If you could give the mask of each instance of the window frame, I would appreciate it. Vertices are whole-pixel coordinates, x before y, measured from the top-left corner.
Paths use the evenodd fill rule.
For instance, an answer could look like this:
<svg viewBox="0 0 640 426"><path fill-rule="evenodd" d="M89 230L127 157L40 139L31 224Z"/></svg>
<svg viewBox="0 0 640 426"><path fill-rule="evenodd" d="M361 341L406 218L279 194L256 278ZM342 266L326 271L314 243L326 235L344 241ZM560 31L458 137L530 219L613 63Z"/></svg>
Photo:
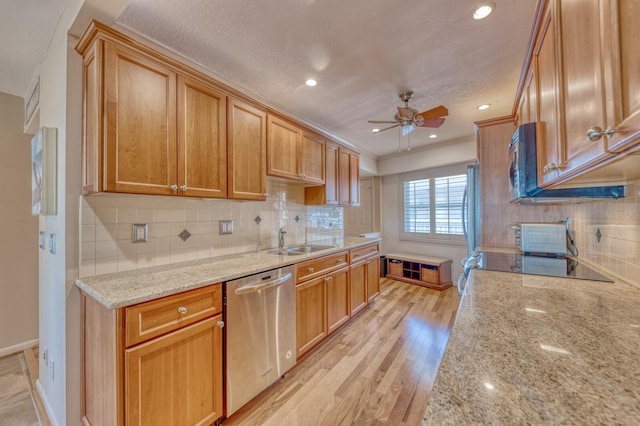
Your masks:
<svg viewBox="0 0 640 426"><path fill-rule="evenodd" d="M440 178L467 174L467 167L472 164L465 162L452 165L441 167L426 169L400 174L398 182L398 198L399 202L398 206L399 224L399 240L405 241L440 243L459 245L466 245L465 235L449 234L437 234L435 223L436 218L435 197L435 179ZM405 232L404 185L407 181L421 180L429 178L430 232L428 233Z"/></svg>

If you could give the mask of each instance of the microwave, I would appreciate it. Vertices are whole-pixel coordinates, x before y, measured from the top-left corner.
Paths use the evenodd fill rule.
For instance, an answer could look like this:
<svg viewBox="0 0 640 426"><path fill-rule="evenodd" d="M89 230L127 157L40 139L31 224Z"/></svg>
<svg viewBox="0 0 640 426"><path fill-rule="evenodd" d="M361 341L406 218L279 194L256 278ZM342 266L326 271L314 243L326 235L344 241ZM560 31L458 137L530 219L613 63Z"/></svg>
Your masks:
<svg viewBox="0 0 640 426"><path fill-rule="evenodd" d="M509 166L509 179L510 201L523 204L532 203L544 203L582 201L599 198L623 198L625 194L625 186L608 186L554 189L549 190L538 187L536 140L536 123L528 123L519 126L512 138L509 148L510 159Z"/></svg>

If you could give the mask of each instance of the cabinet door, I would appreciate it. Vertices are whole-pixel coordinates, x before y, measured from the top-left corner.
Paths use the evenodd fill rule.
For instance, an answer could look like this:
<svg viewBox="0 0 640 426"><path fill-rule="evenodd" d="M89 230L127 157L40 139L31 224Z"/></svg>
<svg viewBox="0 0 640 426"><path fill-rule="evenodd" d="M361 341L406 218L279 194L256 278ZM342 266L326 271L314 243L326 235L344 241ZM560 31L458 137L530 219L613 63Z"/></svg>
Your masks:
<svg viewBox="0 0 640 426"><path fill-rule="evenodd" d="M557 53L555 35L555 23L553 10L556 1L551 0L542 23L541 38L535 51L535 63L538 79L538 119L536 131L537 135L538 185L541 186L559 176L559 169L553 166L561 166L562 158L560 150L560 129L559 98L560 88L557 70Z"/></svg>
<svg viewBox="0 0 640 426"><path fill-rule="evenodd" d="M229 98L228 113L228 161L229 167L228 198L251 200L266 200L266 113L238 100Z"/></svg>
<svg viewBox="0 0 640 426"><path fill-rule="evenodd" d="M326 204L337 204L338 202L338 145L327 141L325 152L325 194L326 198L325 200Z"/></svg>
<svg viewBox="0 0 640 426"><path fill-rule="evenodd" d="M213 198L225 198L227 193L226 96L220 93L211 87L184 76L178 76L178 193L182 195Z"/></svg>
<svg viewBox="0 0 640 426"><path fill-rule="evenodd" d="M272 116L268 116L267 143L267 174L273 176L282 177L292 179L301 180L301 175L299 161L299 155L302 133L300 129L289 123Z"/></svg>
<svg viewBox="0 0 640 426"><path fill-rule="evenodd" d="M364 262L350 266L350 275L349 279L350 289L350 304L351 316L362 310L366 306L368 301L367 290L366 271L367 267L366 263Z"/></svg>
<svg viewBox="0 0 640 426"><path fill-rule="evenodd" d="M360 203L360 191L359 168L359 157L357 154L351 153L349 159L350 163L349 180L349 198L349 204L353 206L358 206Z"/></svg>
<svg viewBox="0 0 640 426"><path fill-rule="evenodd" d="M350 316L349 289L349 271L347 267L325 277L327 298L327 327L329 335L343 324L349 320Z"/></svg>
<svg viewBox="0 0 640 426"><path fill-rule="evenodd" d="M379 276L380 272L380 258L376 256L368 261L366 263L367 267L366 271L367 291L367 297L369 302L373 301L373 300L380 292L380 280Z"/></svg>
<svg viewBox="0 0 640 426"><path fill-rule="evenodd" d="M173 193L171 186L176 184L177 164L176 131L176 74L158 62L120 47L105 43L104 83L104 103L106 127L105 138L105 163L106 172L104 190L108 192L120 192L168 195Z"/></svg>
<svg viewBox="0 0 640 426"><path fill-rule="evenodd" d="M222 416L222 329L216 324L223 317L219 315L140 345L125 351L125 400L126 424L130 426L145 425L192 425L211 424Z"/></svg>
<svg viewBox="0 0 640 426"><path fill-rule="evenodd" d="M326 306L325 283L325 277L320 277L296 286L296 297L297 353L298 357L305 353L327 336Z"/></svg>
<svg viewBox="0 0 640 426"><path fill-rule="evenodd" d="M613 45L611 51L613 55L612 62L620 68L614 69L615 83L611 91L616 102L616 114L613 120L607 127L615 128L616 132L607 140L609 149L613 152L620 152L637 145L640 141L640 56L637 49L640 44L640 27L637 22L640 15L640 2L629 0L608 1L610 9L608 11L611 15L609 28L618 28L618 33L612 35Z"/></svg>
<svg viewBox="0 0 640 426"><path fill-rule="evenodd" d="M563 114L564 134L560 140L563 148L562 168L560 174L568 173L583 165L595 161L598 157L609 155L606 151L606 137L596 141L589 141L586 137L587 131L593 126L607 127L607 108L605 100L605 84L603 67L604 51L603 31L600 10L601 0L564 0L559 3L560 50L562 54L562 79L564 109Z"/></svg>
<svg viewBox="0 0 640 426"><path fill-rule="evenodd" d="M302 137L300 157L300 166L301 172L305 181L314 183L323 184L325 183L325 143L324 139L317 135L305 132Z"/></svg>
<svg viewBox="0 0 640 426"><path fill-rule="evenodd" d="M338 157L338 203L341 205L348 205L350 202L350 157L349 152L344 150L340 147Z"/></svg>

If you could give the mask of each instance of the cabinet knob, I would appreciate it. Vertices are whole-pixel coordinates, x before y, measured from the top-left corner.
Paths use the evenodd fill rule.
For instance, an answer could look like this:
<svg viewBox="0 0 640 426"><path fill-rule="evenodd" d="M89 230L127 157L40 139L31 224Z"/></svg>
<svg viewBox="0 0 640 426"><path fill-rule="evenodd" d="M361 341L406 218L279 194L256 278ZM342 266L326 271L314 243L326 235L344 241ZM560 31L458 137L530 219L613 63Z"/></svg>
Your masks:
<svg viewBox="0 0 640 426"><path fill-rule="evenodd" d="M598 126L593 126L588 130L586 134L586 138L590 141L594 142L600 140L604 136L609 137L614 134L617 130L610 128L608 128L605 130Z"/></svg>
<svg viewBox="0 0 640 426"><path fill-rule="evenodd" d="M180 188L181 191L185 191L187 190L187 186L185 185L181 185Z"/></svg>
<svg viewBox="0 0 640 426"><path fill-rule="evenodd" d="M224 328L224 324L225 325L224 321L219 321L218 320L217 325L220 328Z"/></svg>
<svg viewBox="0 0 640 426"><path fill-rule="evenodd" d="M325 281L328 282L332 281L333 277L327 277L326 276Z"/></svg>
<svg viewBox="0 0 640 426"><path fill-rule="evenodd" d="M182 315L186 314L187 312L187 308L182 306L178 308L178 313Z"/></svg>
<svg viewBox="0 0 640 426"><path fill-rule="evenodd" d="M178 186L174 184L175 185L171 185L170 188L173 191L177 191L178 187Z"/></svg>
<svg viewBox="0 0 640 426"><path fill-rule="evenodd" d="M342 258L340 258L336 260L336 263L343 263L344 261L344 259Z"/></svg>
<svg viewBox="0 0 640 426"><path fill-rule="evenodd" d="M555 170L560 170L561 166L558 165L554 163L547 163L543 168L543 172L546 174L551 172Z"/></svg>
<svg viewBox="0 0 640 426"><path fill-rule="evenodd" d="M315 270L313 267L308 267L308 272L313 273Z"/></svg>

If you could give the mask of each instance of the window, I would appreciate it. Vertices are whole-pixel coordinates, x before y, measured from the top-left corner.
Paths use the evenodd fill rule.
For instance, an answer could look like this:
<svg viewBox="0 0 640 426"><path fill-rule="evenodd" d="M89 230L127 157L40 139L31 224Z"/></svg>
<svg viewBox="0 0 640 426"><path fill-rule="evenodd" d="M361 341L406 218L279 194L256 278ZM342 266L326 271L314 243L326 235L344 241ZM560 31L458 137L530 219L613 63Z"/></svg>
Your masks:
<svg viewBox="0 0 640 426"><path fill-rule="evenodd" d="M417 240L443 240L451 242L463 242L463 198L467 178L464 172L466 166L435 170L427 170L402 176L400 189L402 193L401 197L402 239Z"/></svg>

